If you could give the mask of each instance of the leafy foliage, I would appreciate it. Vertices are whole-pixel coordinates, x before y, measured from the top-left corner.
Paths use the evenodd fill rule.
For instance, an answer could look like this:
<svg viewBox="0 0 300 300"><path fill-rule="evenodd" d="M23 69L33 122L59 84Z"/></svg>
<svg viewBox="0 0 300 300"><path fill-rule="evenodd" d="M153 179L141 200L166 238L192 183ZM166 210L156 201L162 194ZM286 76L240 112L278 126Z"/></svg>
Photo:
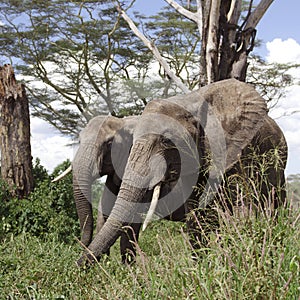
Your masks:
<svg viewBox="0 0 300 300"><path fill-rule="evenodd" d="M74 241L74 237L79 235L79 225L73 197L72 183L72 179L70 175L62 181L55 183L51 183L51 177L56 176L60 171L65 169L70 163L69 161L64 162L56 168L51 176L47 174L45 169L40 164L38 159L34 168L35 184L35 188L28 198L21 200L14 198L10 199L5 189L1 189L1 194L2 198L0 204L1 219L0 222L0 236L2 238L9 233L18 234L26 232L38 237L45 238L49 235L54 236L60 241L69 242ZM10 200L5 202L5 199Z"/></svg>
<svg viewBox="0 0 300 300"><path fill-rule="evenodd" d="M36 158L33 169L34 187L38 186L41 182L49 180L49 176L47 171L45 167L42 166L39 158Z"/></svg>
<svg viewBox="0 0 300 300"><path fill-rule="evenodd" d="M128 102L125 94L120 92L120 85L128 80L139 81L140 76L136 76L139 72L144 73L143 69L149 64L150 56L141 43L130 31L124 21L120 19L112 1L53 1L25 1L5 1L0 3L0 20L5 24L0 31L0 48L3 58L10 59L16 64L26 83L34 113L56 127L63 133L77 134L79 129L84 126L89 119L96 115L110 112L115 113Z"/></svg>
<svg viewBox="0 0 300 300"><path fill-rule="evenodd" d="M144 26L151 35L162 55L168 62L170 67L176 75L184 81L191 90L199 84L198 80L200 72L199 58L200 50L200 37L196 24L188 20L169 6L165 6L159 11L157 15L151 16ZM163 69L159 69L159 74L166 83L164 87L164 97L166 97L170 94L178 92L171 82L168 82L168 79ZM189 8L193 11L193 6ZM168 90L172 87L171 91Z"/></svg>
<svg viewBox="0 0 300 300"><path fill-rule="evenodd" d="M271 108L275 106L280 98L285 97L286 88L290 86L295 83L294 78L290 75L290 71L300 66L296 64L288 64L268 63L263 60L260 56L254 55L250 59L250 64L248 70L247 82L254 84L259 92L261 96L265 98Z"/></svg>

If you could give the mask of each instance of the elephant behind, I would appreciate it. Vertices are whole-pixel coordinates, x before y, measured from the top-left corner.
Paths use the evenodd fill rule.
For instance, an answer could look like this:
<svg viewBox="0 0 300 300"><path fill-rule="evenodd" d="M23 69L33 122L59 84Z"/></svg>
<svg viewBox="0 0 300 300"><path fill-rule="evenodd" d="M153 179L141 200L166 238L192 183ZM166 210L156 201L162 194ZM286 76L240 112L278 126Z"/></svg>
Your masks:
<svg viewBox="0 0 300 300"><path fill-rule="evenodd" d="M222 202L219 196L222 189L229 193L231 199L226 204L232 209L236 199L235 184L234 178L241 178L246 182L255 181L261 183L258 192L261 196L256 200L261 203L271 200L275 209L285 200L285 181L284 172L287 156L287 145L282 132L275 122L267 115L268 111L264 99L249 85L233 79L229 79L206 86L197 91L163 100L155 100L148 103L133 133L133 145L126 165L122 183L114 206L106 223L97 234L89 246L89 251L84 253L78 262L79 266L91 263L107 251L120 235L125 224L143 222L139 212L146 212L148 207L144 203L144 196L159 187L161 191L160 200L150 209L163 217L172 214L176 215L176 220L186 220L192 241L203 241L197 223L207 217L206 212L216 201ZM199 218L196 222L187 217L192 211L196 211ZM260 167L261 161L265 161L267 166L263 173ZM196 247L200 243L193 243Z"/></svg>
<svg viewBox="0 0 300 300"><path fill-rule="evenodd" d="M107 176L102 197L99 203L97 221L96 231L99 232L107 219L116 200L119 189L132 142L133 138L133 130L137 123L139 117L135 116L123 118L104 116L93 117L81 132L79 138L79 147L75 155L72 163L73 177L73 188L76 207L80 223L81 233L81 242L83 246L88 247L92 239L94 225L91 192L92 194L92 185L95 180L100 177ZM136 253L131 241L137 239L140 228L140 224L132 224L133 230L128 231L127 233L123 232L120 241L122 261L131 260L127 253Z"/></svg>

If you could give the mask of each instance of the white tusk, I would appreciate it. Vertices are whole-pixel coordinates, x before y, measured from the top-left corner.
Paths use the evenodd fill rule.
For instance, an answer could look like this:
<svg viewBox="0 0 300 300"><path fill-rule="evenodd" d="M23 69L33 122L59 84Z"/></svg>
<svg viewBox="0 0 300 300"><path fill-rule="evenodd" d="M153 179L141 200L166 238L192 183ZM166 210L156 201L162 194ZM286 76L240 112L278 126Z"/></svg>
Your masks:
<svg viewBox="0 0 300 300"><path fill-rule="evenodd" d="M155 210L158 203L158 199L159 199L161 185L159 184L157 185L156 185L154 189L152 198L150 206L145 219L142 227L142 231L144 231L151 220L153 215L154 215Z"/></svg>
<svg viewBox="0 0 300 300"><path fill-rule="evenodd" d="M63 178L72 171L72 165L70 165L64 172L51 181L52 183L53 181L53 183L58 181Z"/></svg>

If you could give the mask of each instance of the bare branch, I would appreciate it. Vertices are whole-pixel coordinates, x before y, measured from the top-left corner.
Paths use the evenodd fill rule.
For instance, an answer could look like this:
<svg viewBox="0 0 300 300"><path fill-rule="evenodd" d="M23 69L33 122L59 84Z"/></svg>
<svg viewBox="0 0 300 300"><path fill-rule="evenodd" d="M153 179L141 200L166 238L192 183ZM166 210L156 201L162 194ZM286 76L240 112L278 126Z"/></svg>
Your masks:
<svg viewBox="0 0 300 300"><path fill-rule="evenodd" d="M202 20L199 20L197 14L198 13L194 13L186 9L173 0L163 0L166 2L171 6L179 13L189 19L196 23L197 23Z"/></svg>
<svg viewBox="0 0 300 300"><path fill-rule="evenodd" d="M249 17L245 27L245 29L251 28L255 28L258 24L261 19L267 10L274 0L261 0L261 1L254 10Z"/></svg>
<svg viewBox="0 0 300 300"><path fill-rule="evenodd" d="M233 14L236 2L236 0L232 0L231 2L230 9L227 15L227 20L229 23Z"/></svg>
<svg viewBox="0 0 300 300"><path fill-rule="evenodd" d="M143 42L151 51L155 57L159 62L166 72L167 74L174 82L184 93L188 93L189 91L188 87L182 83L182 81L173 73L168 64L161 55L159 51L153 42L149 41L145 36L145 35L141 33L129 16L118 6L117 8L119 12L123 18L128 24L131 29Z"/></svg>
<svg viewBox="0 0 300 300"><path fill-rule="evenodd" d="M220 10L220 6L221 0L216 0L211 2L208 33L207 42L206 58L207 62L207 75L208 85L216 80L216 73L214 69L218 64L217 62L218 52L218 42L219 44L218 33L219 20Z"/></svg>
<svg viewBox="0 0 300 300"><path fill-rule="evenodd" d="M202 2L201 0L197 0L197 12L198 20L197 24L198 26L198 30L201 37L202 35L202 29L203 19L202 10L203 12L202 7Z"/></svg>
<svg viewBox="0 0 300 300"><path fill-rule="evenodd" d="M197 25L200 36L202 35L202 5L201 0L197 0L197 12L192 12L179 5L178 3L173 0L165 0L169 5L173 7L176 11L185 17L196 23Z"/></svg>
<svg viewBox="0 0 300 300"><path fill-rule="evenodd" d="M239 19L241 14L242 4L242 0L232 0L230 10L227 15L227 19L229 24L238 24Z"/></svg>

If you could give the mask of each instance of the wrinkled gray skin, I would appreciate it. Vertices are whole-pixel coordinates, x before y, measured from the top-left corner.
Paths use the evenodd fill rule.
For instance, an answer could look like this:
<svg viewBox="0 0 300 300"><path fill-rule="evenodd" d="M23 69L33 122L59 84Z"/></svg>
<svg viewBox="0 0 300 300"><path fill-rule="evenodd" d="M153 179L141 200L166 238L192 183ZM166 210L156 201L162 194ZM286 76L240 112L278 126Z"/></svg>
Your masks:
<svg viewBox="0 0 300 300"><path fill-rule="evenodd" d="M98 178L107 175L104 191L101 200L99 204L96 230L99 232L106 220L116 200L119 189L121 184L121 180L128 157L130 148L132 144L133 130L139 117L118 118L111 116L97 116L90 121L80 134L80 144L72 163L74 196L82 234L81 241L84 246L89 246L93 236L93 221L91 191L92 183ZM131 259L130 254L134 255L135 251L132 241L138 238L138 234L140 229L140 224L130 224L133 229L122 233L120 244L121 248L121 253L123 262ZM114 152L114 163L112 163L112 147Z"/></svg>
<svg viewBox="0 0 300 300"><path fill-rule="evenodd" d="M202 187L209 183L213 186L216 182L214 174L221 172L224 176L220 185L225 187L235 197L234 188L226 186L228 177L238 175L247 182L247 178L253 179L260 176L259 172L250 173L257 162L248 156L255 151L256 157L261 157L272 150L278 153L276 160L270 159L269 166L266 172L267 180L257 192L261 194L261 199L270 199L271 192L274 208L278 207L285 199L285 186L284 171L287 155L287 147L283 134L277 125L267 114L267 108L265 102L251 86L233 79L229 79L206 86L197 91L163 100L152 100L146 107L134 131L133 142L120 189L117 199L108 219L89 246L89 252L85 252L78 262L79 267L94 263L94 257L100 258L103 253L107 252L121 234L123 226L137 214L140 210L144 195L160 181L163 190L168 191L175 187L176 183L181 182L181 186L172 197L177 201L181 198L183 205L177 211L176 220L184 220L186 215L196 207L202 207L204 203L197 203L199 197L195 191L190 194L190 185L194 185L193 180L197 177L197 186ZM180 147L187 149L192 143L189 138L193 139L199 156L191 160L184 168L186 157L180 153L181 165L178 167L178 152ZM189 231L192 237L202 241L202 237L194 222L190 218L186 218ZM199 221L205 220L207 209L199 210ZM175 124L166 121L165 117L176 120ZM165 203L169 205L172 212L172 198ZM213 200L221 201L216 193ZM173 145L179 145L177 153ZM212 202L208 202L206 208L210 206ZM207 192L204 187L201 192ZM161 158L165 161L163 165Z"/></svg>

